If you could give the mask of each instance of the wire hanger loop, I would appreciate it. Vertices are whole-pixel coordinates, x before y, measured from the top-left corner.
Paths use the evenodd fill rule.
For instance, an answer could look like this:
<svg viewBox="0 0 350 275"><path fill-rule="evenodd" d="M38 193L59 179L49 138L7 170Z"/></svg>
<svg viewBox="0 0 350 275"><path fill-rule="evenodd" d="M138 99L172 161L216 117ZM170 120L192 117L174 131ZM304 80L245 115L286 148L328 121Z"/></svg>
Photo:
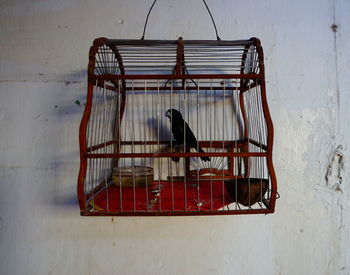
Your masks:
<svg viewBox="0 0 350 275"><path fill-rule="evenodd" d="M209 14L213 24L216 35L217 40L220 41L221 39L218 34L217 28L213 17L211 12L205 0L202 0ZM141 38L141 40L144 40L146 30L149 17L150 14L157 0L154 0L154 1L151 6L147 14L143 30L143 34Z"/></svg>

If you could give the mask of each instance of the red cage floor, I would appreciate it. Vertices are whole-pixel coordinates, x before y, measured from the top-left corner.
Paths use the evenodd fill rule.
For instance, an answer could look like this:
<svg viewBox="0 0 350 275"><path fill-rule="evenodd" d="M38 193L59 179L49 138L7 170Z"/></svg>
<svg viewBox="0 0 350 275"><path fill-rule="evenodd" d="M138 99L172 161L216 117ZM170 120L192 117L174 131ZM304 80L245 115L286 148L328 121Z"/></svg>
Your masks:
<svg viewBox="0 0 350 275"><path fill-rule="evenodd" d="M102 190L91 199L89 203L96 211L104 211L111 212L120 211L125 212L136 211L140 212L149 211L204 211L217 210L233 202L232 198L227 193L222 181L201 181L198 186L197 182L191 182L187 183L185 188L184 182L175 181L173 182L155 182L147 187L121 188L113 184ZM107 200L108 202L108 210L107 207ZM185 203L187 207L185 209Z"/></svg>

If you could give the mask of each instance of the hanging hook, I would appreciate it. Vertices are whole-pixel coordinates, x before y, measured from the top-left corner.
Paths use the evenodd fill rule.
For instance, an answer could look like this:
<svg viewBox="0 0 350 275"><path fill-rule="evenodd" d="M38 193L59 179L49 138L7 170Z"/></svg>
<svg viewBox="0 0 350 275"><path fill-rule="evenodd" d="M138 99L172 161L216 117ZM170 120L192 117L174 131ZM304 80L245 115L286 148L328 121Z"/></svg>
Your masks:
<svg viewBox="0 0 350 275"><path fill-rule="evenodd" d="M212 20L212 21L215 31L217 39L217 41L220 41L221 40L219 36L218 35L218 34L215 22L208 6L205 0L203 0L203 2L205 5L210 16Z"/></svg>
<svg viewBox="0 0 350 275"><path fill-rule="evenodd" d="M155 4L157 0L154 0L154 1L149 11L148 12L144 26L142 38L141 36L141 40L144 40L145 33L148 20L150 13L153 8L153 7Z"/></svg>
<svg viewBox="0 0 350 275"><path fill-rule="evenodd" d="M221 40L218 34L217 28L213 17L209 8L205 0L202 0L211 18L215 31L217 40L219 41ZM151 6L148 12L145 22L143 32L143 36L142 34L141 40L144 40L145 34L146 29L149 17L150 14L157 0L154 0L154 1Z"/></svg>

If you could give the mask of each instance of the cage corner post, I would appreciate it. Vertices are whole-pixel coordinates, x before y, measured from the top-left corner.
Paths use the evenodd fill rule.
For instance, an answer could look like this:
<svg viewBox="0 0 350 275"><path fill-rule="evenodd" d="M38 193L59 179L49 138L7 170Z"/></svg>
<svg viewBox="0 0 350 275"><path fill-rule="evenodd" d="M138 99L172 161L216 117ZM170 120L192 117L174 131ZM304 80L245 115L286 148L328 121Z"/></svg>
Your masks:
<svg viewBox="0 0 350 275"><path fill-rule="evenodd" d="M243 121L243 145L241 150L245 153L249 153L249 129L248 122L247 111L245 107L244 93L248 90L247 84L250 80L242 77L240 80L239 97L239 103L242 117ZM242 173L242 165L240 160L239 163L240 170L239 172L241 175L244 174L244 178L249 178L250 166L250 159L248 156L243 156L245 157L242 157L244 166L243 164L244 173ZM250 47L248 43L244 48L242 56L241 67L240 71L241 75L245 75L245 65L247 57L247 54Z"/></svg>
<svg viewBox="0 0 350 275"><path fill-rule="evenodd" d="M86 156L88 151L87 134L87 128L91 113L93 92L94 86L93 79L95 64L95 56L98 50L101 45L105 44L108 39L103 37L94 39L93 44L90 48L89 53L88 69L87 90L86 102L81 122L79 128L79 136L80 158L80 167L78 177L77 189L77 193L80 210L81 215L87 214L87 203L85 191L86 177L88 167L88 160Z"/></svg>
<svg viewBox="0 0 350 275"><path fill-rule="evenodd" d="M267 133L267 162L268 170L271 181L271 195L270 199L268 203L268 207L271 211L272 214L275 209L275 205L277 197L277 180L274 168L273 161L273 149L274 129L273 124L268 105L267 100L266 89L265 74L264 59L264 55L260 40L254 37L250 39L254 42L255 46L256 46L260 61L259 66L261 76L260 80L261 90L261 96L263 112L266 121Z"/></svg>
<svg viewBox="0 0 350 275"><path fill-rule="evenodd" d="M87 128L92 106L93 84L89 79L88 81L87 98L85 107L79 129L79 134L80 156L80 168L79 172L77 189L78 197L79 204L81 213L85 213L87 210L86 199L84 189L85 181L87 170L87 158L85 155L87 152Z"/></svg>

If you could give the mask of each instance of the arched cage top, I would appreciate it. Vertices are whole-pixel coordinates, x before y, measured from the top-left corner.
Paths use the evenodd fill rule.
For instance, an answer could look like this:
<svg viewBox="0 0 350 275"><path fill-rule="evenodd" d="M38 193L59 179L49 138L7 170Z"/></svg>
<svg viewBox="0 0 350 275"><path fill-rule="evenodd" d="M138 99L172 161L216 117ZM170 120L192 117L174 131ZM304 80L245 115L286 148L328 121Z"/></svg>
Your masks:
<svg viewBox="0 0 350 275"><path fill-rule="evenodd" d="M260 42L257 38L252 38L248 40L226 41L206 40L208 41L190 40L184 40L180 38L177 40L120 40L101 38L95 40L90 52L89 73L89 77L108 77L112 79L163 78L169 77L178 78L206 78L207 75L217 78L230 78L240 76L247 78L257 78L261 72L261 68L263 60Z"/></svg>

